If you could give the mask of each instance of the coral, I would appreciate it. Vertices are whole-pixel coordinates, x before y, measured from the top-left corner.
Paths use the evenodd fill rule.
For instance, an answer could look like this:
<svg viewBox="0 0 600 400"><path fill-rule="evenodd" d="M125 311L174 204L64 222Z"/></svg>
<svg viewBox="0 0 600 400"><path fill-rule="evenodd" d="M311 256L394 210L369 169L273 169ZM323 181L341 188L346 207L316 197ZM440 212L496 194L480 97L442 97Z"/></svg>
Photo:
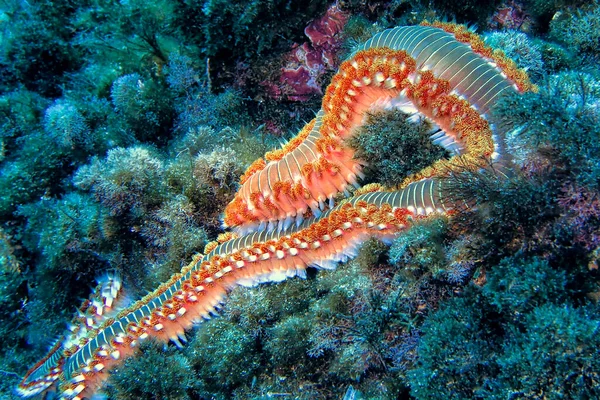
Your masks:
<svg viewBox="0 0 600 400"><path fill-rule="evenodd" d="M478 246L480 239L471 234L472 235L466 235L453 242L446 250L446 260L447 264L444 269L445 269L444 273L447 281L453 284L459 284L464 283L467 278L471 276L477 262L476 252L474 248Z"/></svg>
<svg viewBox="0 0 600 400"><path fill-rule="evenodd" d="M220 146L229 145L239 140L240 131L237 131L229 127L217 131L209 126L197 126L188 130L185 134L180 136L175 140L171 144L172 151L176 154L180 154L184 152L195 158L203 151L215 149Z"/></svg>
<svg viewBox="0 0 600 400"><path fill-rule="evenodd" d="M113 387L109 387L108 392L117 395L119 399L129 400L138 399L161 399L168 398L174 400L186 400L190 399L186 389L192 382L193 378L190 373L191 366L189 360L173 349L166 350L159 344L150 341L141 345L139 357L127 360L122 369L116 370L111 379Z"/></svg>
<svg viewBox="0 0 600 400"><path fill-rule="evenodd" d="M529 14L524 9L522 3L512 0L511 1L504 3L499 7L496 10L488 21L488 26L493 29L498 29L520 30L526 32L530 31L533 22Z"/></svg>
<svg viewBox="0 0 600 400"><path fill-rule="evenodd" d="M140 216L163 200L165 194L161 176L164 166L163 161L155 155L151 149L143 146L137 146L129 148L116 148L109 151L105 159L94 158L90 164L80 167L73 177L74 185L83 190L91 190L100 203L107 207L113 215L122 215L127 212L135 216Z"/></svg>
<svg viewBox="0 0 600 400"><path fill-rule="evenodd" d="M175 18L175 4L167 0L160 0L150 3L138 0L132 0L125 3L105 3L95 4L88 7L77 7L75 16L69 21L75 31L73 42L90 50L86 54L86 61L90 64L102 65L109 69L116 67L127 74L134 71L141 72L146 76L160 77L169 53L179 47L181 40L180 35L176 35L172 25Z"/></svg>
<svg viewBox="0 0 600 400"><path fill-rule="evenodd" d="M9 215L16 210L19 204L23 204L45 195L51 195L62 190L58 183L72 172L73 164L65 152L67 150L53 144L51 139L44 133L37 129L33 130L19 140L20 147L18 153L15 152L14 157L10 157L3 161L0 177L0 215Z"/></svg>
<svg viewBox="0 0 600 400"><path fill-rule="evenodd" d="M109 99L103 97L91 96L85 93L74 93L74 97L76 96L77 107L83 116L90 130L89 137L85 140L88 145L88 154L102 156L109 150L116 147L124 147L131 146L137 142L134 131L128 128L127 122L114 108ZM81 164L89 161L87 158L79 157L75 159Z"/></svg>
<svg viewBox="0 0 600 400"><path fill-rule="evenodd" d="M221 232L220 214L222 209L230 200L237 185L236 181L244 166L238 156L243 156L246 151L251 151L252 146L248 143L241 142L237 131L227 128L217 133L209 127L201 127L171 143L171 149L172 159L165 164L165 168L161 175L162 184L169 193L168 198L179 197L180 204L188 204L183 209L194 210L188 217L193 217L194 223L199 225L211 235L215 235ZM234 142L229 144L237 146L235 151L227 147L218 148L215 143L228 142L228 138L233 138ZM201 152L206 148L217 148L211 152ZM206 137L206 141L201 140Z"/></svg>
<svg viewBox="0 0 600 400"><path fill-rule="evenodd" d="M42 2L33 4L20 3L12 8L7 4L7 11L4 15L9 21L3 22L11 25L10 32L4 37L8 40L2 42L2 56L0 60L2 67L2 86L5 91L7 85L17 88L19 82L27 89L51 98L60 96L68 74L77 70L81 65L81 51L70 42L72 33L65 22L74 12L74 8L68 1L57 5L49 3Z"/></svg>
<svg viewBox="0 0 600 400"><path fill-rule="evenodd" d="M9 235L0 227L0 273L12 272L16 273L20 272L20 268L19 261L15 256L13 247L11 243L11 239Z"/></svg>
<svg viewBox="0 0 600 400"><path fill-rule="evenodd" d="M550 302L561 303L566 300L568 294L566 290L567 282L564 270L557 270L549 266L546 260L536 258L529 260L507 258L500 261L488 275L486 284L483 289L483 293L491 304L498 308L500 312L513 318L517 322L531 311L544 304Z"/></svg>
<svg viewBox="0 0 600 400"><path fill-rule="evenodd" d="M145 86L140 75L136 73L120 77L113 82L111 89L111 96L112 102L116 110L126 116L134 117L139 114L142 113L144 105L144 96Z"/></svg>
<svg viewBox="0 0 600 400"><path fill-rule="evenodd" d="M70 148L80 147L86 149L90 147L92 143L87 140L90 135L88 126L84 118L77 108L72 104L65 102L56 102L45 110L44 125L45 130L52 138L54 143L61 147Z"/></svg>
<svg viewBox="0 0 600 400"><path fill-rule="evenodd" d="M18 262L15 257L12 249L4 232L0 232L1 236L0 249L0 307L1 305L0 317L6 320L15 318L17 323L7 324L1 327L1 334L8 338L11 334L15 334L22 329L26 317L22 311L24 304L26 293L24 289L25 279L19 268ZM0 353L4 353L7 349L3 348ZM20 337L23 332L17 333Z"/></svg>
<svg viewBox="0 0 600 400"><path fill-rule="evenodd" d="M170 54L166 73L167 77L166 80L171 89L180 94L188 92L193 89L193 87L199 84L200 80L200 76L193 66L193 60L188 56L180 54Z"/></svg>
<svg viewBox="0 0 600 400"><path fill-rule="evenodd" d="M236 153L231 149L224 147L218 150L215 150L209 154L199 154L194 161L194 174L200 181L221 189L230 189L236 187L237 181L243 171L243 167L241 163L238 159Z"/></svg>
<svg viewBox="0 0 600 400"><path fill-rule="evenodd" d="M103 100L108 100L112 84L116 80L123 74L122 65L116 65L105 59L101 62L95 63L89 62L78 71L78 73L72 75L69 84L70 89L68 95L70 99L76 98L77 96L88 97L97 97ZM80 108L83 105L79 104Z"/></svg>
<svg viewBox="0 0 600 400"><path fill-rule="evenodd" d="M548 24L551 20L556 14L556 12L573 4L579 1L567 0L555 0L551 1L539 0L532 0L527 2L528 6L527 8L531 14L542 27L544 31L547 30Z"/></svg>
<svg viewBox="0 0 600 400"><path fill-rule="evenodd" d="M169 237L169 233L173 231L173 235L182 234L182 231L187 230L182 226L189 225L193 225L194 221L192 216L194 211L194 205L190 203L185 196L176 196L178 197L164 203L161 208L153 212L152 218L158 226L145 226L142 231L143 235L152 241L153 245L160 247L168 247L168 242L174 239ZM202 247L199 244L191 245L197 248ZM187 245L187 240L182 243ZM178 231L176 234L174 231Z"/></svg>
<svg viewBox="0 0 600 400"><path fill-rule="evenodd" d="M282 97L294 101L305 101L315 94L322 94L321 87L321 79L326 72L336 70L339 64L337 53L341 46L341 33L348 17L335 3L328 8L324 16L311 22L304 31L310 42L306 42L292 50L286 57L288 62L281 70L279 82L263 82L271 95L277 98Z"/></svg>
<svg viewBox="0 0 600 400"><path fill-rule="evenodd" d="M565 212L565 221L572 232L574 242L582 245L587 251L591 251L600 246L600 197L599 192L571 183L562 188L562 192L559 196L558 202Z"/></svg>
<svg viewBox="0 0 600 400"><path fill-rule="evenodd" d="M342 59L348 58L352 53L356 51L359 46L375 34L377 27L367 19L365 17L358 15L351 15L344 26L341 34L344 39L342 46Z"/></svg>
<svg viewBox="0 0 600 400"><path fill-rule="evenodd" d="M373 397L394 398L405 389L405 372L412 364L416 355L417 334L414 328L419 318L418 303L424 300L416 289L418 285L405 277L405 272L385 264L380 266L372 259L377 253L379 262L385 259L385 247L370 241L359 253L358 258L347 264L346 268L327 274L319 274L316 279L319 296L312 302L307 324L311 326L309 355L321 366L317 371L323 368L332 382L351 382ZM369 382L369 377L375 377L377 382Z"/></svg>
<svg viewBox="0 0 600 400"><path fill-rule="evenodd" d="M13 261L5 258L6 252L4 238L2 238L0 261L0 319L8 322L0 325L0 335L5 338L4 343L0 350L0 372L3 376L0 385L0 392L6 398L15 399L14 391L7 386L18 376L14 371L19 371L19 364L23 362L36 362L30 355L20 349L20 341L25 340L28 334L27 327L28 318L27 307L29 298L28 294L27 281L22 273L14 268Z"/></svg>
<svg viewBox="0 0 600 400"><path fill-rule="evenodd" d="M411 394L417 398L460 398L464 397L505 398L519 392L524 397L540 398L554 396L585 397L596 390L593 382L596 374L590 364L596 339L591 339L597 329L598 312L594 305L581 306L579 294L588 285L576 271L585 267L575 260L569 260L569 265L553 265L545 258L514 255L489 268L484 288L469 287L457 297L450 299L423 324L416 368L408 372L411 388Z"/></svg>
<svg viewBox="0 0 600 400"><path fill-rule="evenodd" d="M497 262L507 255L519 251L524 251L541 246L552 245L542 228L547 229L549 224L560 215L556 194L561 189L552 169L541 168L537 171L532 171L529 175L517 174L507 179L499 179L495 173L489 171L480 175L467 174L454 176L449 183L449 191L461 191L463 197L473 204L480 204L475 217L469 221L467 229L471 230L476 226L478 231L486 237L477 250L478 257L484 257L490 262Z"/></svg>
<svg viewBox="0 0 600 400"><path fill-rule="evenodd" d="M566 163L568 168L578 175L578 179L588 185L597 186L599 182L600 172L597 156L600 152L596 131L600 115L598 111L598 84L596 79L587 74L567 72L549 77L549 85L544 85L538 94L527 94L520 98L508 96L501 100L494 111L500 123L508 127L507 140L510 149L518 156L517 161L522 165L540 157L538 149L541 147L553 149L559 156L561 162Z"/></svg>
<svg viewBox="0 0 600 400"><path fill-rule="evenodd" d="M268 337L265 344L265 349L271 358L272 362L279 366L291 366L300 363L301 359L305 358L309 347L309 337L311 330L310 326L305 324L305 318L301 315L296 315L287 318L280 321L271 328L268 333Z"/></svg>
<svg viewBox="0 0 600 400"><path fill-rule="evenodd" d="M543 63L546 69L550 73L554 73L576 67L581 63L579 59L576 58L574 53L571 48L559 44L554 42L538 41L540 47Z"/></svg>
<svg viewBox="0 0 600 400"><path fill-rule="evenodd" d="M48 107L49 101L36 94L22 88L5 94L0 98L0 115L2 119L0 126L0 144L2 160L0 178L0 215L8 216L21 204L38 199L45 194L49 195L62 192L61 180L69 175L77 161L85 157L87 153L80 147L75 150L61 145L61 138L64 131L56 130L56 135L46 133L43 129L44 110ZM68 113L67 118L74 125L78 140L88 142L82 129L83 116L79 113ZM69 119L72 115L75 119Z"/></svg>
<svg viewBox="0 0 600 400"><path fill-rule="evenodd" d="M390 352L393 368L394 369L401 372L405 372L414 365L417 359L417 349L420 337L418 332L415 328L408 333L403 333L397 340L398 343L390 349Z"/></svg>
<svg viewBox="0 0 600 400"><path fill-rule="evenodd" d="M188 353L190 357L190 363L199 378L195 385L201 396L209 397L228 398L227 393L238 386L247 381L261 369L261 360L257 350L255 340L236 325L223 319L217 319L207 324L198 333L190 343Z"/></svg>
<svg viewBox="0 0 600 400"><path fill-rule="evenodd" d="M573 11L567 10L553 17L550 23L550 28L549 37L565 44L570 47L574 47L578 52L587 53L595 57L599 56L598 43L600 40L600 6L596 0L587 5L585 9L578 9Z"/></svg>
<svg viewBox="0 0 600 400"><path fill-rule="evenodd" d="M19 147L18 138L25 136L37 128L40 115L46 106L47 101L36 93L22 89L0 95L0 113L2 120L0 123L0 137L4 146L4 157L9 157L14 156Z"/></svg>
<svg viewBox="0 0 600 400"><path fill-rule="evenodd" d="M110 232L106 231L108 214L88 196L77 193L68 193L62 200L50 199L45 199L19 207L18 214L27 220L23 233L23 244L31 252L38 255L37 264L38 272L57 285L72 279L92 279L109 266L108 257L101 249ZM52 296L53 291L48 290L41 296ZM79 288L85 293L86 288Z"/></svg>
<svg viewBox="0 0 600 400"><path fill-rule="evenodd" d="M597 116L598 112L597 110L600 105L600 82L597 77L589 73L578 71L567 71L549 76L548 83L549 87L557 94L561 97L569 111L575 114L583 110Z"/></svg>
<svg viewBox="0 0 600 400"><path fill-rule="evenodd" d="M337 4L332 4L327 10L324 16L311 22L305 29L304 33L309 39L313 47L318 47L322 49L325 63L332 67L334 54L339 41L338 35L347 21L347 15L339 8Z"/></svg>
<svg viewBox="0 0 600 400"><path fill-rule="evenodd" d="M204 51L207 56L212 58L221 59L226 62L243 57L259 57L271 50L282 37L288 40L293 40L300 35L305 23L317 13L325 9L326 1L315 0L298 4L293 4L278 0L274 1L257 1L239 0L234 2L222 0L194 0L178 6L177 14L179 23L188 35L203 43L205 47Z"/></svg>
<svg viewBox="0 0 600 400"><path fill-rule="evenodd" d="M353 137L349 141L349 145L356 150L356 156L368 163L365 171L367 175L366 182L374 181L390 187L398 186L406 177L412 175L446 155L445 150L432 144L428 137L432 127L424 120L413 121L408 115L397 110L368 115L364 126L358 128Z"/></svg>
<svg viewBox="0 0 600 400"><path fill-rule="evenodd" d="M152 212L141 229L140 233L149 243L151 247L157 248L166 253L162 265L172 264L175 271L179 269L181 260L189 258L205 246L208 240L207 234L196 219L196 207L184 195L180 195L163 203L160 208Z"/></svg>
<svg viewBox="0 0 600 400"><path fill-rule="evenodd" d="M119 77L113 83L111 89L111 99L117 113L121 115L127 122L129 127L138 139L161 142L168 139L172 122L172 101L169 95L162 88L163 84L149 79L143 79L137 72Z"/></svg>
<svg viewBox="0 0 600 400"><path fill-rule="evenodd" d="M368 372L386 367L386 351L385 330L389 328L397 310L394 303L397 293L391 293L385 298L378 292L359 291L349 298L345 308L341 314L333 314L329 323L322 321L317 332L310 338L317 344L324 342L314 336L319 335L329 335L332 342L327 345L335 354L330 366L330 370L341 378L347 380L358 380ZM311 351L314 355L316 349L313 347Z"/></svg>
<svg viewBox="0 0 600 400"><path fill-rule="evenodd" d="M177 112L177 117L175 123L175 131L186 134L191 131L203 126L207 126L217 130L221 130L229 126L238 127L243 126L248 120L246 111L244 107L244 103L238 91L229 89L217 94L210 93L204 88L199 87L197 90L192 90L184 96L177 98L175 108Z"/></svg>
<svg viewBox="0 0 600 400"><path fill-rule="evenodd" d="M273 294L271 290L267 287L259 287L254 290L236 289L232 290L228 301L223 311L224 316L246 332L252 337L257 338L266 336L266 330L278 317L278 310L274 309L277 305L276 301L278 296ZM285 300L285 296L280 297Z"/></svg>
<svg viewBox="0 0 600 400"><path fill-rule="evenodd" d="M496 319L487 312L486 306L480 297L471 292L476 289L470 289L464 295L450 299L435 313L431 315L421 328L422 339L418 349L418 357L415 368L408 372L411 394L417 399L475 398L483 395L488 376L495 376L500 370L494 362L494 355L499 347L498 338L494 336L493 327Z"/></svg>
<svg viewBox="0 0 600 400"><path fill-rule="evenodd" d="M600 390L594 383L598 378L598 361L595 355L599 342L598 335L597 312L593 307L579 308L554 304L547 304L537 308L527 316L523 329L511 329L510 338L507 342L503 353L499 356L497 361L501 371L496 382L492 382L494 398L504 398L518 392L522 397L539 398L542 393L558 398L592 398L600 396Z"/></svg>
<svg viewBox="0 0 600 400"><path fill-rule="evenodd" d="M188 162L188 173L184 178L190 190L186 194L190 200L194 201L198 211L198 221L213 229L220 227L220 214L222 209L231 199L237 186L237 181L243 170L244 164L238 159L238 153L230 148L223 147L208 153L200 153ZM172 164L169 169L172 186L175 171L179 170L178 166L183 167L187 164L183 161L181 165Z"/></svg>
<svg viewBox="0 0 600 400"><path fill-rule="evenodd" d="M440 269L444 261L444 250L441 245L442 239L446 231L446 223L444 219L438 218L415 226L410 230L399 235L393 242L389 252L390 260L393 263L404 268L425 268L431 271L436 271Z"/></svg>
<svg viewBox="0 0 600 400"><path fill-rule="evenodd" d="M20 233L23 249L29 251L33 267L23 278L27 279L28 289L26 295L28 300L23 304L28 320L27 327L22 339L31 349L39 352L46 350L48 337L57 336L64 327L64 320L81 297L87 295L90 287L80 282L90 282L101 273L109 269L117 270L120 266L118 259L119 250L114 248L114 229L107 212L88 195L72 192L59 199L43 199L37 202L23 205L18 208L18 216L26 222ZM65 295L64 287L69 287L69 295Z"/></svg>
<svg viewBox="0 0 600 400"><path fill-rule="evenodd" d="M541 46L529 38L524 33L512 30L500 32L493 32L484 36L485 43L493 48L502 50L505 54L517 63L520 67L525 69L535 81L539 79L544 72L544 65L541 50Z"/></svg>
<svg viewBox="0 0 600 400"><path fill-rule="evenodd" d="M487 2L468 0L460 2L448 2L441 0L434 0L432 3L433 7L438 15L442 15L447 17L456 19L459 23L476 23L480 25L484 25L488 16L490 15L499 1L495 0Z"/></svg>

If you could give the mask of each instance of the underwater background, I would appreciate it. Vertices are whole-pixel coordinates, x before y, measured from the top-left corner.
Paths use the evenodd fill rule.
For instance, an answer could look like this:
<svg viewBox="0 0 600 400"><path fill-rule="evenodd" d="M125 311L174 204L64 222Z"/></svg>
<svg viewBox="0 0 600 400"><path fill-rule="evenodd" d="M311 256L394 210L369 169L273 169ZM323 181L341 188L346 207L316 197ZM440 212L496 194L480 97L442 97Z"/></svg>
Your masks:
<svg viewBox="0 0 600 400"><path fill-rule="evenodd" d="M308 278L233 290L217 316L189 332L185 348L145 341L139 354L114 369L103 393L110 399L445 399L454 398L517 399L600 398L600 190L600 5L595 1L359 1L222 0L32 1L0 0L0 375L0 399L18 399L14 388L32 365L48 351L101 276L118 272L131 299L138 299L177 272L221 232L221 213L238 188L239 177L253 160L296 134L319 110L323 93L342 60L358 45L384 28L447 19L472 26L491 47L501 49L527 71L540 91L504 97L493 109L493 121L511 132L506 141L519 169L506 180L485 173L455 182L456 188L478 205L451 218L428 219L401 233L390 247L374 240L365 243L358 257L330 271L308 270ZM445 154L429 142L426 127L410 124L400 111L373 114L351 144L369 165L366 181L393 185Z"/></svg>

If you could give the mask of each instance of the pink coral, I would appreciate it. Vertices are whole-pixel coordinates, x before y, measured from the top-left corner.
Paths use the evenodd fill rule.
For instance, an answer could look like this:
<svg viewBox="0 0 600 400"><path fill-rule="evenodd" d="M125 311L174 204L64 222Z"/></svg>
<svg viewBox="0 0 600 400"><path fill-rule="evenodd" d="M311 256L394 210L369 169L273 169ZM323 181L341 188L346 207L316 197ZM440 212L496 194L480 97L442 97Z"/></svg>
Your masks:
<svg viewBox="0 0 600 400"><path fill-rule="evenodd" d="M323 17L314 21L306 27L304 32L309 38L314 48L320 50L321 55L321 59L328 68L332 69L337 68L337 61L336 54L339 49L340 41L340 34L347 22L348 16L338 8L337 4L333 4L327 11Z"/></svg>
<svg viewBox="0 0 600 400"><path fill-rule="evenodd" d="M520 3L515 1L511 1L501 5L492 16L488 26L494 29L509 29L520 30L526 32L530 30L532 23L532 21L529 15Z"/></svg>
<svg viewBox="0 0 600 400"><path fill-rule="evenodd" d="M293 101L305 101L315 94L322 95L320 79L327 71L333 71L337 69L339 62L337 56L341 43L341 32L348 18L347 14L340 10L337 4L333 4L327 11L324 16L310 23L305 29L305 33L311 42L306 42L301 45L295 45L293 49L285 55L286 65L282 68L278 81L274 82L264 81L262 85L270 96L276 98L284 97Z"/></svg>

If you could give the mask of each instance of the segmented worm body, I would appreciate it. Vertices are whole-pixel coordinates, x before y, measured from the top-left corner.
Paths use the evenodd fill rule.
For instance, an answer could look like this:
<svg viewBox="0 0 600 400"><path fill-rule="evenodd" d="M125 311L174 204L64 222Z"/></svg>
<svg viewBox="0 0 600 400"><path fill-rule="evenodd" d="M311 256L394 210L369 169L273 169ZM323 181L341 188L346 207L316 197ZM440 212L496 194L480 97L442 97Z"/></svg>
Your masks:
<svg viewBox="0 0 600 400"><path fill-rule="evenodd" d="M503 93L517 89L530 90L531 86L521 71L499 54L485 48L479 37L462 27L450 24L439 24L435 26L413 26L392 28L376 35L359 48L355 55L341 65L339 73L334 77L326 92L321 110L316 117L287 148L267 154L266 161L259 159L249 170L242 180L242 186L233 202L225 209L225 224L243 233L277 223L286 226L303 217L308 210L317 216L326 202L356 183L361 174L361 161L354 158L354 150L343 143L363 122L366 113L377 108L399 108L408 113L426 117L442 130L433 140L456 154L454 159L439 162L415 176L407 178L406 183L427 177L442 175L458 164L475 166L503 151L501 137L494 142L490 126L483 116ZM505 66L503 70L498 69L497 64Z"/></svg>
<svg viewBox="0 0 600 400"><path fill-rule="evenodd" d="M306 267L334 268L337 263L355 255L361 243L371 237L389 241L399 232L410 227L412 221L434 214L446 214L464 206L446 195L444 178L458 167L478 170L504 154L502 137L494 133L485 115L499 97L508 92L534 90L524 73L502 55L485 47L479 37L461 26L440 23L389 29L374 36L343 64L327 89L321 108L315 119L282 149L273 151L252 165L241 179L241 188L225 212L225 225L235 228L240 235L228 233L222 243L213 243L178 274L137 302L117 312L116 299L121 282L113 276L102 280L95 296L82 307L70 332L24 378L18 389L23 396L34 395L57 385L63 399L87 399L100 388L110 369L135 352L140 341L150 336L182 346L187 328L209 317L231 289L238 285L252 286L264 282L277 282L293 276L305 276ZM440 131L430 138L453 153L452 157L437 162L405 180L399 188L387 191L378 186L356 190L355 195L333 206L332 198L347 191L350 185L358 186L362 165L346 142L364 122L366 113L378 108L395 108L429 119Z"/></svg>

